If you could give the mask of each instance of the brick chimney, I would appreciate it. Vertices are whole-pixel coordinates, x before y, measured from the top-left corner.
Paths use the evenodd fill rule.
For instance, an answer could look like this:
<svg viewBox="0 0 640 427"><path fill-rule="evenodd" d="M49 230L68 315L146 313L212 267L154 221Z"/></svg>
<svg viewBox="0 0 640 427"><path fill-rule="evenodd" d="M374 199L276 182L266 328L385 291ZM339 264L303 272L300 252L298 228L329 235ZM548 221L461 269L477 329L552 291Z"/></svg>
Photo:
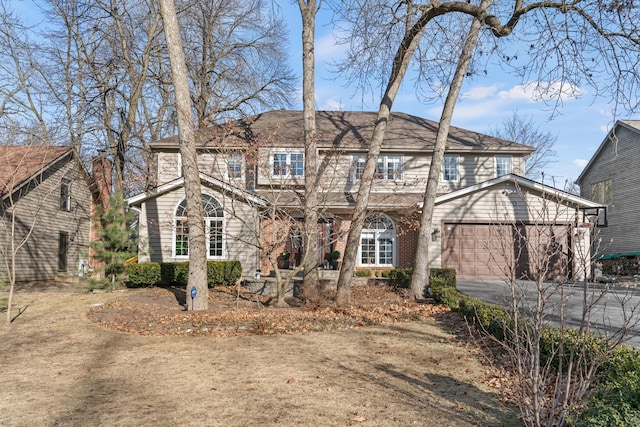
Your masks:
<svg viewBox="0 0 640 427"><path fill-rule="evenodd" d="M96 204L101 204L104 210L108 209L110 196L112 189L112 174L113 162L101 151L92 161L92 167L93 179L95 187L95 200Z"/></svg>

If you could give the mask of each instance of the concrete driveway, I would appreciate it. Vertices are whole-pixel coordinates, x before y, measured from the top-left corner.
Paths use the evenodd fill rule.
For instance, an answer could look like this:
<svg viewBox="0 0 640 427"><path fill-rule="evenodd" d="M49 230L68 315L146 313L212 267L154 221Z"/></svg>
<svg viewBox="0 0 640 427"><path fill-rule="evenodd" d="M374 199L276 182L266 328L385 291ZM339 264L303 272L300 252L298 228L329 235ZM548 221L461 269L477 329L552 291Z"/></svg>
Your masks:
<svg viewBox="0 0 640 427"><path fill-rule="evenodd" d="M599 332L611 335L620 331L622 327L626 327L625 339L627 343L635 347L640 347L640 288L618 284L602 284L598 283L585 289L585 285L581 283L575 284L564 284L561 288L553 283L545 283L545 291L549 296L546 311L548 319L553 326L559 326L560 322L561 302L564 299L565 326L574 327L579 327L585 305L584 301L593 301L593 308L590 320L591 326ZM510 305L510 288L504 280L481 280L457 279L457 288L460 293L477 298L490 303L504 305ZM537 293L535 283L526 281L519 281L517 287L517 291L523 302L522 306L534 307ZM560 296L564 292L564 298Z"/></svg>

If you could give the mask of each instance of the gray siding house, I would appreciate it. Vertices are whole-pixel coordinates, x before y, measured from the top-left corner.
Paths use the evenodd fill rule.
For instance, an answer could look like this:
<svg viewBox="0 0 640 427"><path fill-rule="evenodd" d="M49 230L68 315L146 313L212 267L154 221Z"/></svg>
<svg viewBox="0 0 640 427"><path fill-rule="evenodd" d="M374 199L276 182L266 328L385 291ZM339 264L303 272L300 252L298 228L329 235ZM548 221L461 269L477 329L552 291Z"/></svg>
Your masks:
<svg viewBox="0 0 640 427"><path fill-rule="evenodd" d="M246 279L253 277L256 270L268 275L275 267L266 261L266 253L289 252L291 265L299 265L304 248L300 244L301 223L280 223L267 219L282 213L300 221L305 184L303 122L302 112L277 110L198 130L197 138L199 167L207 225L209 259L240 259ZM537 223L554 224L560 227L553 236L568 254L560 271L575 274L573 255L584 242L583 234L577 239L576 231L582 221L580 207L597 205L590 201L523 178L525 161L533 148L452 126L448 139L434 220L434 233L430 241L430 266L455 267L460 277L504 278L504 265L514 261L507 256L486 256L498 249L489 247L496 232L505 234L499 226L514 224L529 226ZM358 268L375 270L413 266L417 237L417 215L422 202L438 127L436 122L403 113L393 113L390 118L370 197L370 214L361 235L358 251ZM376 112L317 111L316 116L320 179L317 186L320 194L318 236L321 252L318 265L326 264L327 257L334 249L343 253L370 138L375 124ZM130 206L139 211L140 261L176 261L189 259L185 244L189 229L185 227L183 178L177 137L171 137L150 144L157 160L156 188L128 199ZM502 252L514 253L514 237L506 236L509 247ZM526 272L530 258L522 258L519 271ZM531 226L521 234L530 236Z"/></svg>
<svg viewBox="0 0 640 427"><path fill-rule="evenodd" d="M15 280L19 283L50 282L56 280L66 280L89 267L89 243L90 239L92 195L87 174L81 163L70 147L34 146L1 146L0 151L0 280L7 282L10 273L15 270Z"/></svg>
<svg viewBox="0 0 640 427"><path fill-rule="evenodd" d="M607 228L599 228L596 238L599 243L599 253L606 255L640 254L640 228L638 222L640 215L640 120L621 120L617 122L604 139L577 180L581 196L592 200L606 207Z"/></svg>

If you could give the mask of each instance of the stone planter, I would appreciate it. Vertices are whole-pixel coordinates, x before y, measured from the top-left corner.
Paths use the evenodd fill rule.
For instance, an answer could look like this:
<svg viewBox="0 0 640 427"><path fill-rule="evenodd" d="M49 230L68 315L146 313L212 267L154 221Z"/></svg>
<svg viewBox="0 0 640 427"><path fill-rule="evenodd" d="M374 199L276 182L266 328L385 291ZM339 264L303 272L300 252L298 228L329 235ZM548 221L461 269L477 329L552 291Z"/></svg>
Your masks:
<svg viewBox="0 0 640 427"><path fill-rule="evenodd" d="M290 260L288 259L277 258L277 265L278 269L289 269L290 264Z"/></svg>

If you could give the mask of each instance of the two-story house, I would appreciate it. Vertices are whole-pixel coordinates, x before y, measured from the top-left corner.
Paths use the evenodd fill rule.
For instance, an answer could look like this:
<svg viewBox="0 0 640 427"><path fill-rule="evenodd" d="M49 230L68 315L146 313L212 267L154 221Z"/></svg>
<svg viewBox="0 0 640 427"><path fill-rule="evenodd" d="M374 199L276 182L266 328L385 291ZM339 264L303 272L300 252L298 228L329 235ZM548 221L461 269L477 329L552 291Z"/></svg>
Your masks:
<svg viewBox="0 0 640 427"><path fill-rule="evenodd" d="M640 172L640 120L620 120L614 124L576 181L580 188L580 195L606 207L607 227L599 229L597 237L599 253L605 255L640 255L640 228L638 222L640 207Z"/></svg>
<svg viewBox="0 0 640 427"><path fill-rule="evenodd" d="M197 134L198 156L206 221L208 255L210 259L239 259L248 278L258 269L268 273L271 267L265 261L265 251L288 250L292 264L299 263L301 253L300 222L305 189L303 119L302 111L272 111L200 130ZM516 223L525 228L540 221L557 225L553 238L566 247L567 258L560 270L571 273L573 246L582 243L573 233L582 219L580 207L595 206L593 202L523 178L525 160L534 148L490 136L452 127L448 138L434 215L434 231L431 237L430 265L455 267L460 277L503 277L503 264L513 258L515 239L501 228ZM407 114L393 113L389 121L369 201L370 215L362 232L358 252L358 267L374 269L413 266L417 237L417 215L422 202L438 127L435 122ZM322 265L332 250L343 251L376 116L373 112L318 111L316 115L319 168L318 240L322 250L318 264ZM139 211L140 261L175 261L188 259L188 240L181 161L176 136L151 143L151 147L157 157L157 187L151 191L128 198L129 205ZM502 255L491 254L488 246L496 233L505 238L509 246ZM526 260L522 260L521 273L526 271ZM279 223L272 220L275 216L283 220Z"/></svg>
<svg viewBox="0 0 640 427"><path fill-rule="evenodd" d="M91 222L92 193L89 178L81 162L70 147L36 146L0 146L0 280L7 281L10 273L15 271L15 280L21 284L50 282L56 280L66 280L89 269L89 246Z"/></svg>

